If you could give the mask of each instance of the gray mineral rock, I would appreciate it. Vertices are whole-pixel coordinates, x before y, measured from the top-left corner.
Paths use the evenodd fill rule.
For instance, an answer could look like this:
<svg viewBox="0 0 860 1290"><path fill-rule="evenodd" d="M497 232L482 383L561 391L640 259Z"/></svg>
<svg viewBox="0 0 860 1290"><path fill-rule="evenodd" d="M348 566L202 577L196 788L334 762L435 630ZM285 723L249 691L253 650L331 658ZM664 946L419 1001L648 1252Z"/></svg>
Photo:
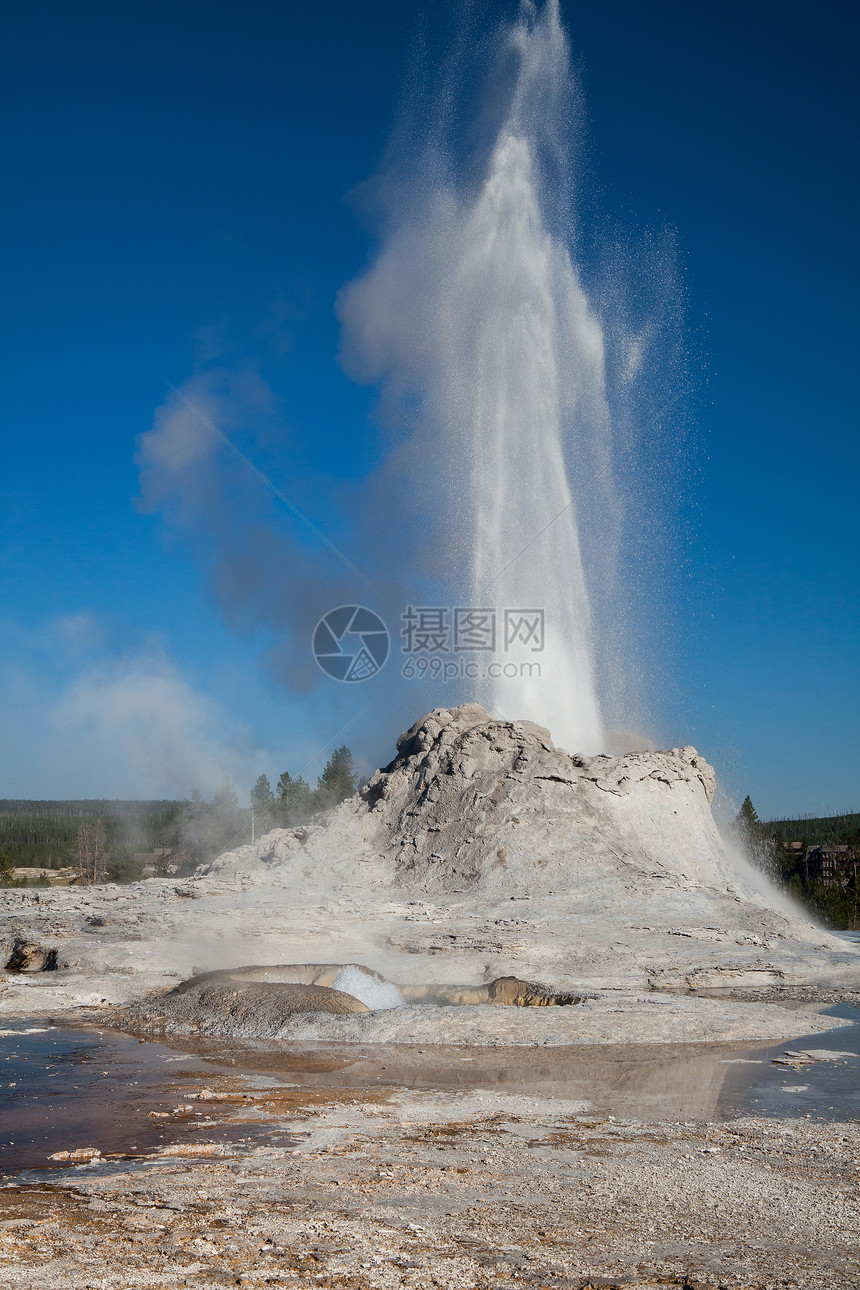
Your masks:
<svg viewBox="0 0 860 1290"><path fill-rule="evenodd" d="M618 1011L612 995L637 996L635 1034L646 1037L734 1033L726 1010L703 998L693 1010L668 1001L670 995L732 989L763 1008L744 1015L743 1034L804 1033L805 1021L766 1014L768 999L857 987L859 949L825 931L726 848L713 819L714 771L693 747L583 758L555 747L547 731L531 723L495 720L475 704L430 712L400 737L393 762L376 772L358 795L299 829L279 829L217 858L189 880L154 879L124 887L58 888L43 892L38 906L28 892L0 892L10 951L14 937L27 944L28 964L55 950L56 971L9 974L0 987L0 1011L13 1016L151 1000L194 972L240 964L357 963L410 989L485 985L504 977L547 983L558 994L602 996L583 1009L481 1009L482 1016L444 1007L446 1027L479 1029L485 1041L527 1042L532 1034L632 1038L634 1013ZM291 1012L290 1033L394 1037L441 1024L412 1004L391 1014L323 1016L318 1026Z"/></svg>

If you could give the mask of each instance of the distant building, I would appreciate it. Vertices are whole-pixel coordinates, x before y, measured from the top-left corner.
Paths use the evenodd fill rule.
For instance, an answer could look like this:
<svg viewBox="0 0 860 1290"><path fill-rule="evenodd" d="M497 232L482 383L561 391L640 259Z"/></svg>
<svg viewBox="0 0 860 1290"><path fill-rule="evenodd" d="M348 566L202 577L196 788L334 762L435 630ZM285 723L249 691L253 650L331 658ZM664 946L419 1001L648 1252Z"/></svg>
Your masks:
<svg viewBox="0 0 860 1290"><path fill-rule="evenodd" d="M844 886L856 875L860 851L845 844L823 844L807 848L804 860L804 873L807 880L818 882L827 887Z"/></svg>
<svg viewBox="0 0 860 1290"><path fill-rule="evenodd" d="M141 873L143 877L153 877L160 867L166 868L169 873L175 873L177 866L173 860L169 864L162 859L170 853L170 848L157 848L150 852L144 853L134 853L133 859L142 865Z"/></svg>

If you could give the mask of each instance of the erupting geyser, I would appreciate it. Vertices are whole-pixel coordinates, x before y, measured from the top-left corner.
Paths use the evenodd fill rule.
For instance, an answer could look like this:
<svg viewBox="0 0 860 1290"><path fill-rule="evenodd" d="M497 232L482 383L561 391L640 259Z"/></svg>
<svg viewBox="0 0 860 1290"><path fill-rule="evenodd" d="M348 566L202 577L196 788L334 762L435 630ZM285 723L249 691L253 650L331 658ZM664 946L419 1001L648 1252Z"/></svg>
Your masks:
<svg viewBox="0 0 860 1290"><path fill-rule="evenodd" d="M540 664L547 674L489 681L486 705L511 717L548 719L547 689L555 689L553 723L561 738L586 751L596 751L601 744L601 726L592 676L589 603L580 553L577 521L562 450L563 413L576 410L576 382L586 387L582 403L601 404L603 362L600 330L589 311L570 258L544 228L534 178L534 165L528 140L515 119L499 138L486 186L462 227L451 311L450 390L461 416L471 458L472 511L475 526L471 602L479 606L500 602L506 607L542 607L547 615L547 641Z"/></svg>
<svg viewBox="0 0 860 1290"><path fill-rule="evenodd" d="M565 464L564 435L576 423L579 434L607 435L602 334L586 299L566 246L548 230L542 207L539 147L547 81L567 74L567 52L555 5L548 5L540 25L519 24L513 35L522 61L509 113L499 130L486 177L471 202L468 196L452 211L443 304L448 326L439 327L440 416L462 440L470 467L470 498L465 512L473 525L470 597L474 606L539 607L546 611L546 646L537 661L541 674L489 680L483 686L485 706L508 717L550 721L560 741L587 752L599 750L602 732L592 673L589 600L581 558L575 506ZM530 661L526 648L513 656L518 663Z"/></svg>
<svg viewBox="0 0 860 1290"><path fill-rule="evenodd" d="M545 647L535 653L533 640L498 640L506 666L472 684L471 692L496 716L546 723L563 745L587 754L602 749L603 731L595 677L590 592L607 595L606 577L618 542L612 471L612 431L606 396L604 337L570 252L570 139L573 93L568 47L555 0L540 9L524 3L517 22L505 32L486 91L463 124L447 118L406 163L406 179L395 182L390 225L375 265L341 298L348 357L364 376L384 380L389 392L405 399L413 432L406 452L418 506L441 521L436 538L452 603L481 609L545 611ZM584 566L576 502L585 489L599 496L602 568Z"/></svg>

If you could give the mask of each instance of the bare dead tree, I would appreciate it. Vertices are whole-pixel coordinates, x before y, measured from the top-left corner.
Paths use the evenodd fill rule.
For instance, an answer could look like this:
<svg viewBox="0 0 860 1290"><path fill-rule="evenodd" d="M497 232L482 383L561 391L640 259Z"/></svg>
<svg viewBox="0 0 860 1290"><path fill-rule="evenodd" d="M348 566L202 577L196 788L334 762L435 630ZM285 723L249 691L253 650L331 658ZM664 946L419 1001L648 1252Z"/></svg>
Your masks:
<svg viewBox="0 0 860 1290"><path fill-rule="evenodd" d="M79 882L90 884L103 881L109 856L107 846L106 830L100 818L93 821L89 821L80 825L77 831L75 844Z"/></svg>

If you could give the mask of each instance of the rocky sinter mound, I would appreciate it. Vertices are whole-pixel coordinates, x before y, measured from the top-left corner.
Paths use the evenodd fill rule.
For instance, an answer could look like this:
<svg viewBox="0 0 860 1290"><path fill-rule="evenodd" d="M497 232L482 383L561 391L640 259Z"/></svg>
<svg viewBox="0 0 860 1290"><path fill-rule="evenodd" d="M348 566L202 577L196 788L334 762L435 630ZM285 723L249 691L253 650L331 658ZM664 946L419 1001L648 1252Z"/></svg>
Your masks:
<svg viewBox="0 0 860 1290"><path fill-rule="evenodd" d="M147 1034L192 1034L221 1038L285 1039L291 1037L295 1016L319 1013L340 1016L399 1008L415 1003L428 1007L490 1005L514 1007L545 1007L570 1006L584 1001L584 995L556 993L537 983L506 977L485 984L461 985L397 985L361 964L290 964L235 967L198 974L160 996L125 1011L122 1025Z"/></svg>
<svg viewBox="0 0 860 1290"><path fill-rule="evenodd" d="M285 1022L294 1015L319 1013L342 1016L369 1012L368 1006L352 996L335 989L308 984L238 983L218 973L206 973L185 983L144 1007L139 1014L128 1014L127 1020L141 1029L175 1033L196 1033L221 1037L278 1038L285 1032Z"/></svg>
<svg viewBox="0 0 860 1290"><path fill-rule="evenodd" d="M691 747L621 756L573 757L553 745L548 731L531 723L494 721L480 705L468 704L452 710L436 709L399 737L395 761L375 773L357 798L342 805L327 821L293 830L275 830L257 843L220 856L205 872L219 874L266 869L279 882L287 870L299 873L304 883L313 881L318 862L326 879L360 884L363 863L381 866L390 887L416 893L451 894L479 890L488 897L533 896L539 893L581 898L588 886L645 879L646 884L709 884L723 890L739 876L728 860L710 810L715 785L713 769Z"/></svg>
<svg viewBox="0 0 860 1290"><path fill-rule="evenodd" d="M151 880L135 885L0 893L8 947L25 945L28 963L57 969L0 978L0 1013L26 1015L73 1006L127 1005L156 996L197 972L241 964L358 963L406 986L488 983L504 976L549 983L554 991L601 995L584 1009L488 1009L407 1007L357 1016L330 1016L314 1028L296 1014L290 1034L420 1042L443 1022L450 1042L561 1042L805 1033L807 1022L767 1012L767 999L799 992L809 998L844 997L860 978L858 949L819 928L725 849L712 816L713 771L693 748L585 758L555 748L547 731L530 723L499 721L473 704L432 711L399 738L396 757L351 800L300 828L274 830L254 843L224 854L189 880ZM691 1008L654 991L731 989L756 1002L733 1008L711 998Z"/></svg>
<svg viewBox="0 0 860 1290"><path fill-rule="evenodd" d="M714 770L692 747L586 758L555 748L548 731L529 722L495 721L476 703L450 710L436 709L399 737L396 759L375 774L357 798L344 804L326 821L293 830L275 830L255 844L221 856L207 870L212 875L236 874L305 892L322 884L363 904L391 895L431 898L436 905L509 913L493 926L517 925L510 902L529 904L531 915L540 915L547 939L563 936L565 961L587 977L589 965L612 963L620 976L628 976L635 963L646 964L649 985L755 988L797 979L796 959L803 959L805 977L838 969L833 956L856 967L858 956L815 924L741 860L728 854L710 809L715 787ZM402 948L450 949L441 933L403 938ZM636 952L658 936L668 953ZM824 958L809 958L810 942L824 952Z"/></svg>

